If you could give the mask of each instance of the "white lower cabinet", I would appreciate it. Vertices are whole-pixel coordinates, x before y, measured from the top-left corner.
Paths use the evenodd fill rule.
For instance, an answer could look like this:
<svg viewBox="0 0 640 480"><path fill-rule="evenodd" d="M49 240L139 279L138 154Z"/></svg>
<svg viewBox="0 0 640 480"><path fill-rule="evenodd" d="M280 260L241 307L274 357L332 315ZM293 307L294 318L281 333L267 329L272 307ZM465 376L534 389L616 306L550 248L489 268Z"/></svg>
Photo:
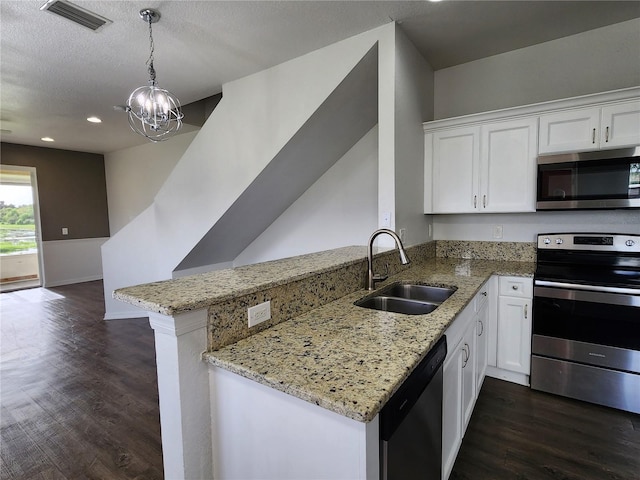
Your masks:
<svg viewBox="0 0 640 480"><path fill-rule="evenodd" d="M485 377L488 365L488 353L489 321L489 302L487 298L477 311L475 321L476 349L475 362L476 384L477 392L479 393ZM488 281L486 287L490 286ZM487 291L487 296L491 292Z"/></svg>
<svg viewBox="0 0 640 480"><path fill-rule="evenodd" d="M531 278L501 276L499 280L498 287L497 316L495 339L495 365L488 367L488 375L524 385L529 385L531 349L532 309L532 300L533 286Z"/></svg>
<svg viewBox="0 0 640 480"><path fill-rule="evenodd" d="M464 427L462 413L462 382L464 358L466 354L461 345L456 345L455 348L449 348L449 352L443 370L443 407L442 430L442 479L447 480L452 469L461 444Z"/></svg>
<svg viewBox="0 0 640 480"><path fill-rule="evenodd" d="M519 298L501 296L499 300L498 337L498 347L497 364L498 368L529 375L530 371L531 339L531 321L530 316L531 300Z"/></svg>
<svg viewBox="0 0 640 480"><path fill-rule="evenodd" d="M476 382L475 359L476 353L475 330L475 322L472 321L468 326L465 332L462 343L463 360L462 365L462 412L463 428L462 437L471 417L476 397Z"/></svg>
<svg viewBox="0 0 640 480"><path fill-rule="evenodd" d="M488 314L488 299L491 295L489 288L490 284L488 281L464 311L457 318L444 334L447 336L448 352L443 369L443 389L442 480L448 479L452 469L484 378L487 364Z"/></svg>

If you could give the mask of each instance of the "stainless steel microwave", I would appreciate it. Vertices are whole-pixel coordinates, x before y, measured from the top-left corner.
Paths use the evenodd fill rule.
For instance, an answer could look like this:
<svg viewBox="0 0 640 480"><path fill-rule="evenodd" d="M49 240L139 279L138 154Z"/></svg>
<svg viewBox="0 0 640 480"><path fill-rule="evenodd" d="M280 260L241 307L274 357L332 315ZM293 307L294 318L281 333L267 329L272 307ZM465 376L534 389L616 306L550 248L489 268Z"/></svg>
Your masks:
<svg viewBox="0 0 640 480"><path fill-rule="evenodd" d="M539 156L537 160L537 210L600 209L629 208L640 208L640 147L621 149Z"/></svg>

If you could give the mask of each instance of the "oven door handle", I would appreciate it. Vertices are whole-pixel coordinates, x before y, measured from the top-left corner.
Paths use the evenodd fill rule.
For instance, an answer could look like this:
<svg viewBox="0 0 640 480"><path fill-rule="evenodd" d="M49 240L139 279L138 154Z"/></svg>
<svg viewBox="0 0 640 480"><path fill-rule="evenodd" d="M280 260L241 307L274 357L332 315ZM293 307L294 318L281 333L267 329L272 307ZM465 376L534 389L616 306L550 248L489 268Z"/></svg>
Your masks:
<svg viewBox="0 0 640 480"><path fill-rule="evenodd" d="M547 286L541 286L537 280L534 290L534 298L550 298L597 303L610 304L633 307L640 307L640 295L632 295L621 293L611 293L607 291L580 288L576 289L574 284L563 284L552 282L544 282L548 284L553 284L553 287ZM557 288L560 285L566 285L566 287Z"/></svg>
<svg viewBox="0 0 640 480"><path fill-rule="evenodd" d="M560 282L540 280L535 280L535 286L541 286L557 288L564 288L574 290L583 290L591 292L599 292L612 293L636 295L640 295L640 290L631 288L588 285Z"/></svg>

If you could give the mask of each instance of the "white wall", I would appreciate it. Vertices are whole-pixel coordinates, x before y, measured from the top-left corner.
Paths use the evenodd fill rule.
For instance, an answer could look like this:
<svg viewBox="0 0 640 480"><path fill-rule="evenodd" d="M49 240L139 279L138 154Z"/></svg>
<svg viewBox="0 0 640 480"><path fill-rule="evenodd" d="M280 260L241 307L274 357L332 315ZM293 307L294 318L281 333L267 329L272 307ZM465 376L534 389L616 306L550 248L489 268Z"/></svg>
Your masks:
<svg viewBox="0 0 640 480"><path fill-rule="evenodd" d="M113 236L102 248L104 275L106 318L123 318L127 316L144 315L142 311L113 300L111 296L114 289L130 285L171 278L173 270L198 243L298 130L370 49L391 29L386 25L261 72L225 85L223 99L191 143L155 197L153 204ZM239 221L251 222L251 218L243 218Z"/></svg>
<svg viewBox="0 0 640 480"><path fill-rule="evenodd" d="M159 143L147 143L143 145L110 152L104 155L110 230L112 236L131 221L153 202L154 197L192 141L197 136L197 131L181 134Z"/></svg>
<svg viewBox="0 0 640 480"><path fill-rule="evenodd" d="M87 238L56 241L42 241L43 277L43 286L51 287L103 279L101 256L101 247L108 238Z"/></svg>
<svg viewBox="0 0 640 480"><path fill-rule="evenodd" d="M395 195L396 233L405 230L404 242L406 246L422 243L428 240L428 226L430 219L423 214L424 185L424 133L422 129L422 122L433 119L433 96L434 80L433 69L417 50L400 28L396 28L395 45L395 139L394 143Z"/></svg>
<svg viewBox="0 0 640 480"><path fill-rule="evenodd" d="M510 107L640 85L640 18L617 24L441 70L435 72L435 115L437 119ZM433 215L435 240L493 240L493 225L504 225L503 241L533 241L538 233L578 231L640 233L640 212L616 210L612 211L541 212L521 214Z"/></svg>
<svg viewBox="0 0 640 480"><path fill-rule="evenodd" d="M570 97L640 85L640 18L620 23L456 66L440 70L435 73L435 120L444 118Z"/></svg>
<svg viewBox="0 0 640 480"><path fill-rule="evenodd" d="M378 126L370 131L274 222L235 259L234 266L238 266L351 245L364 245L370 235L377 227L377 186Z"/></svg>
<svg viewBox="0 0 640 480"><path fill-rule="evenodd" d="M391 229L406 229L406 246L427 241L429 218L422 213L423 184L423 159L424 151L422 122L433 117L433 70L397 25L390 25L382 31L379 46L379 126L375 131L376 146L373 142L373 130L295 203L233 262L236 266L349 245L364 245L375 228L384 226L381 218L385 212L391 212ZM382 236L377 241L379 246L394 247L393 239Z"/></svg>
<svg viewBox="0 0 640 480"><path fill-rule="evenodd" d="M457 215L433 215L434 229L434 239L439 240L511 241L522 242L534 242L538 233L581 232L626 233L640 234L640 213L636 210L617 210L613 211L567 211L512 214L479 214ZM503 225L503 239L493 239L493 229L495 225Z"/></svg>

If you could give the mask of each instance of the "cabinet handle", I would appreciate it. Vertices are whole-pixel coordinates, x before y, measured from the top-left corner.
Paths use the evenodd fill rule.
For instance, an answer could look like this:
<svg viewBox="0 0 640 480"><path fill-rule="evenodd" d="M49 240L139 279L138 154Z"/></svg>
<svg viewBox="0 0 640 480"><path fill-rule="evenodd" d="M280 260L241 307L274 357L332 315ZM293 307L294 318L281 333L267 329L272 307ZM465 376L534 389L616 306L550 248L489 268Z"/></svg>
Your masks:
<svg viewBox="0 0 640 480"><path fill-rule="evenodd" d="M605 142L608 142L609 140L609 128L607 125L605 133Z"/></svg>
<svg viewBox="0 0 640 480"><path fill-rule="evenodd" d="M477 195L474 195L474 208L477 208Z"/></svg>
<svg viewBox="0 0 640 480"><path fill-rule="evenodd" d="M486 297L487 296L487 292L486 291L482 291L484 292L481 292L481 295Z"/></svg>
<svg viewBox="0 0 640 480"><path fill-rule="evenodd" d="M487 194L483 195L483 208L486 208L486 195Z"/></svg>
<svg viewBox="0 0 640 480"><path fill-rule="evenodd" d="M512 285L512 289L517 291L519 287L517 286L519 285Z"/></svg>
<svg viewBox="0 0 640 480"><path fill-rule="evenodd" d="M478 320L479 323L481 328L480 333L479 332L478 336L482 336L484 331L484 326L482 320Z"/></svg>
<svg viewBox="0 0 640 480"><path fill-rule="evenodd" d="M592 132L592 143L595 144L596 142L595 143L596 137L596 129L594 128Z"/></svg>
<svg viewBox="0 0 640 480"><path fill-rule="evenodd" d="M527 319L528 319L528 304L525 304L524 307L524 318Z"/></svg>
<svg viewBox="0 0 640 480"><path fill-rule="evenodd" d="M465 368L468 362L470 355L469 345L466 342L463 347L463 351L465 355L464 362L462 366L462 368Z"/></svg>

